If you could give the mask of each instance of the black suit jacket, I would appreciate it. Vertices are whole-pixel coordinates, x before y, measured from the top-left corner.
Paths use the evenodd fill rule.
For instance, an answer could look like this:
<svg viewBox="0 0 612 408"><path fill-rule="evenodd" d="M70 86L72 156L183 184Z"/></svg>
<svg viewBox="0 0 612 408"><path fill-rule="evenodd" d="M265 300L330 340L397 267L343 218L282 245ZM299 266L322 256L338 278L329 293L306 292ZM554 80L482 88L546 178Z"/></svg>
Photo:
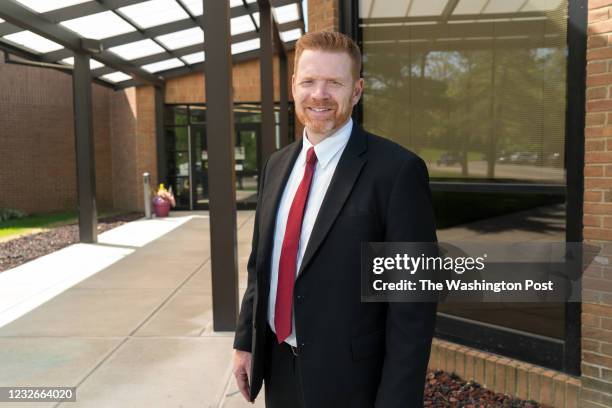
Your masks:
<svg viewBox="0 0 612 408"><path fill-rule="evenodd" d="M369 133L354 125L349 141L340 159L316 219L294 287L294 313L299 353L301 354L304 397L307 408L380 407L418 408L422 406L426 370L435 323L436 303L361 303L360 298L360 242L406 241L417 242L433 242L437 240L426 166L422 159L395 143ZM251 252L248 264L248 284L242 303L234 344L236 349L252 352L251 385L251 399L255 398L262 387L265 352L269 281L276 214L285 185L302 146L302 139L272 154L262 172Z"/></svg>

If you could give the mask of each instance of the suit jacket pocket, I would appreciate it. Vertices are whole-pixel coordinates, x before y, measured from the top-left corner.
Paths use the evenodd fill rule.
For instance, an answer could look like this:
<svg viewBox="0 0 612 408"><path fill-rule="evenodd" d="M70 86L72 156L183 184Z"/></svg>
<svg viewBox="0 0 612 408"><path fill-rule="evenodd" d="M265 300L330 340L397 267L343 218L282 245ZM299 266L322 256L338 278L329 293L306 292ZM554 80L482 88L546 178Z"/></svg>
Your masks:
<svg viewBox="0 0 612 408"><path fill-rule="evenodd" d="M384 354L385 345L385 329L352 338L351 341L352 357L354 361L365 359L372 356Z"/></svg>

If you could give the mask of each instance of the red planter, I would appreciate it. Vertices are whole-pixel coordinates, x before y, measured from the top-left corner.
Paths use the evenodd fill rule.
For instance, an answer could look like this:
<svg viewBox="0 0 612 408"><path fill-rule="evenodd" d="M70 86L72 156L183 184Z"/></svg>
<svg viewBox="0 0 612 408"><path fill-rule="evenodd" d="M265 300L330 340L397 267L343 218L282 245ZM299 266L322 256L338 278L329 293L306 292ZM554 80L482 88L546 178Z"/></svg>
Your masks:
<svg viewBox="0 0 612 408"><path fill-rule="evenodd" d="M156 197L153 201L153 206L156 217L167 217L169 213L171 205L169 201Z"/></svg>

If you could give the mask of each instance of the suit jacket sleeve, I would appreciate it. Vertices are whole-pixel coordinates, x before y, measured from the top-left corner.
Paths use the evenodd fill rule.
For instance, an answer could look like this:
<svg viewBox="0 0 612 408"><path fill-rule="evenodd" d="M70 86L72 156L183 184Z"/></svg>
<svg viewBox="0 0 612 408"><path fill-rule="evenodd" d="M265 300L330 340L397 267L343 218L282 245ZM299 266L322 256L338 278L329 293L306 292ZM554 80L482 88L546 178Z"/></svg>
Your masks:
<svg viewBox="0 0 612 408"><path fill-rule="evenodd" d="M238 350L252 352L252 333L255 297L256 296L257 274L256 270L258 245L260 224L260 205L262 197L267 161L261 172L261 177L259 185L258 202L255 217L251 252L248 260L247 267L248 277L247 288L243 297L238 320L233 347Z"/></svg>
<svg viewBox="0 0 612 408"><path fill-rule="evenodd" d="M387 303L386 329L386 350L381 380L377 395L376 408L408 407L415 408L422 407L426 372L435 325L436 303L398 302ZM415 155L405 161L395 180L389 199L385 220L385 242L436 242L435 220L432 205L428 174L425 163Z"/></svg>

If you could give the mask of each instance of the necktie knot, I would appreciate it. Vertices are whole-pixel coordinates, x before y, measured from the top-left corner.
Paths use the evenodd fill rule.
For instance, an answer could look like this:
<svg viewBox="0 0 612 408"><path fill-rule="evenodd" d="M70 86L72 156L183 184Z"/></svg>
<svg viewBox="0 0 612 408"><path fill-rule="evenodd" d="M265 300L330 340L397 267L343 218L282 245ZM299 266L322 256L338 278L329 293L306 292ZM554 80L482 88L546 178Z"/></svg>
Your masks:
<svg viewBox="0 0 612 408"><path fill-rule="evenodd" d="M314 147L310 147L308 151L307 152L306 162L310 165L314 165L316 163L317 159L316 153L315 152Z"/></svg>

